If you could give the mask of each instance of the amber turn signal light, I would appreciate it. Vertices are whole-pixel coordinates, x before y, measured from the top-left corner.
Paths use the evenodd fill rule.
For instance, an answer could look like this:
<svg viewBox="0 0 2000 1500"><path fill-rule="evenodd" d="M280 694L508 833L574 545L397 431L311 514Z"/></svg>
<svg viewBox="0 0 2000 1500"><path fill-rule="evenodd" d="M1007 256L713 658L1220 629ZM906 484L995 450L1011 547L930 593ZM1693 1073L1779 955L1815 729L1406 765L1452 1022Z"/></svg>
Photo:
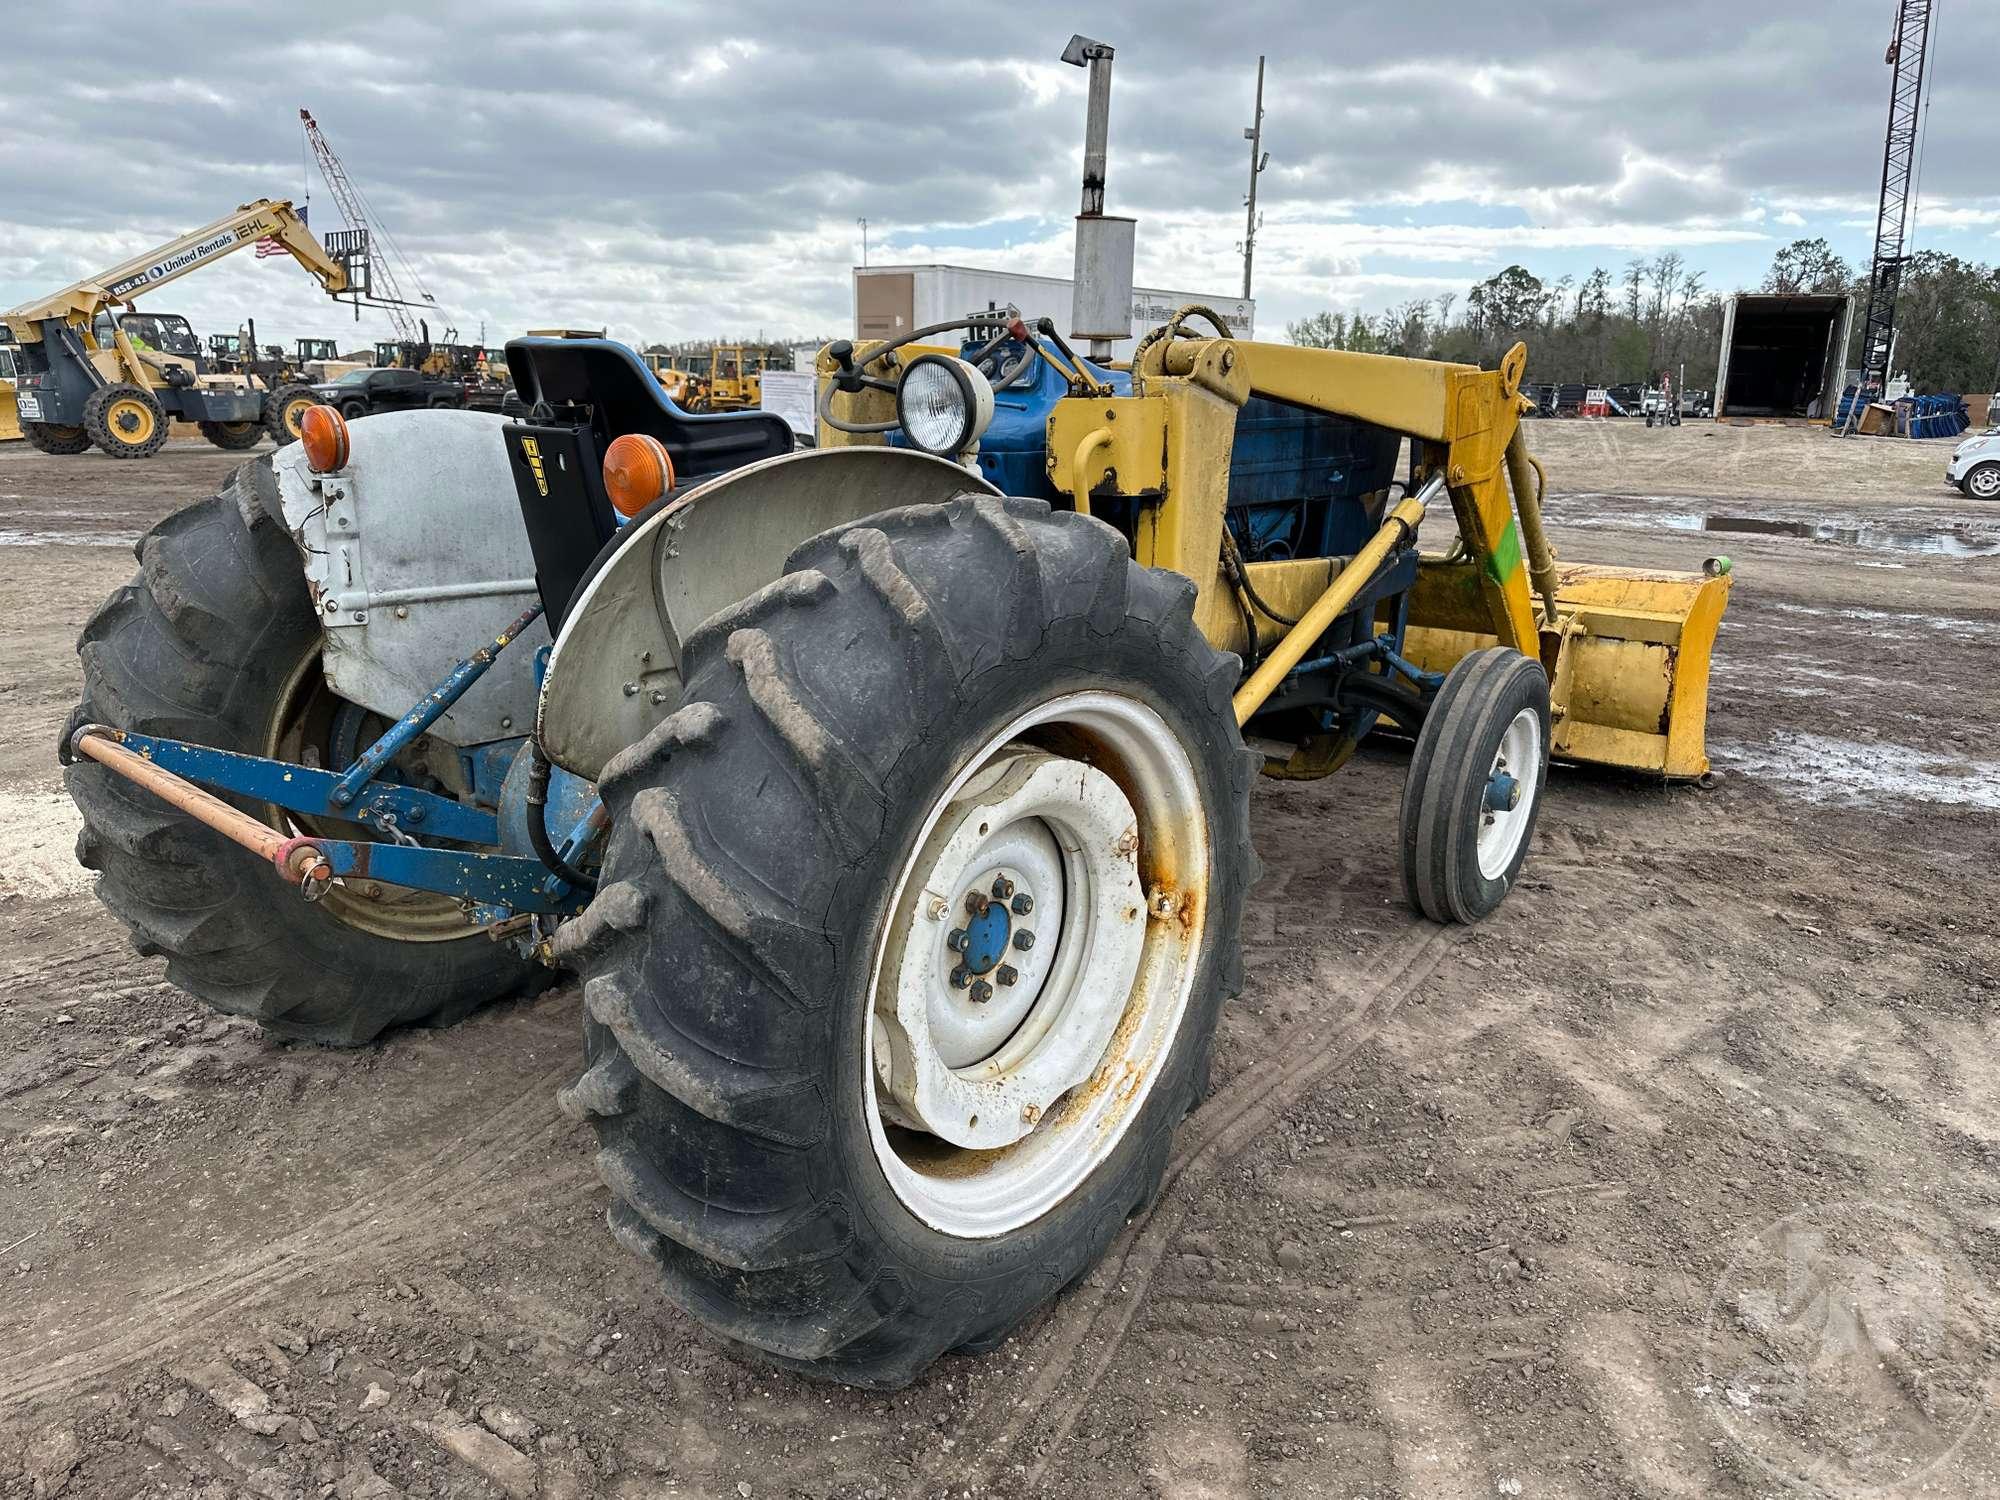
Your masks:
<svg viewBox="0 0 2000 1500"><path fill-rule="evenodd" d="M347 423L337 410L327 405L313 405L303 413L300 420L300 440L309 466L314 472L325 473L340 469L346 465L350 452L350 441Z"/></svg>
<svg viewBox="0 0 2000 1500"><path fill-rule="evenodd" d="M650 435L628 432L615 439L607 449L603 464L603 476L606 493L614 509L629 521L673 488L675 475L672 459L664 445Z"/></svg>

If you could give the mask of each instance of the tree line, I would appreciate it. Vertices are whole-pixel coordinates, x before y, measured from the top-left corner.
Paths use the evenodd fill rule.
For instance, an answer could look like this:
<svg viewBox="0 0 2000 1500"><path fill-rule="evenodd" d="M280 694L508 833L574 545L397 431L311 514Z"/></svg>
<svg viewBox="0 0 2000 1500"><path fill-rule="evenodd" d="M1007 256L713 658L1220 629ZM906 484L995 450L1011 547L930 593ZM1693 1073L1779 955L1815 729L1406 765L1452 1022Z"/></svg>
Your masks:
<svg viewBox="0 0 2000 1500"><path fill-rule="evenodd" d="M1286 325L1293 344L1492 365L1515 341L1528 342L1530 380L1610 385L1656 380L1660 371L1684 369L1687 389L1713 389L1720 349L1725 296L1705 286L1705 273L1690 268L1679 251L1631 259L1620 274L1599 266L1579 281L1568 274L1548 282L1516 263L1459 294L1409 301L1378 315L1325 311ZM1896 372L1907 373L1918 391L1987 392L2000 385L2000 266L1971 262L1937 251L1920 251L1905 266L1897 307ZM1856 364L1868 291L1867 269L1851 266L1822 239L1799 240L1777 250L1760 290L1780 294L1852 293L1856 307L1846 364Z"/></svg>

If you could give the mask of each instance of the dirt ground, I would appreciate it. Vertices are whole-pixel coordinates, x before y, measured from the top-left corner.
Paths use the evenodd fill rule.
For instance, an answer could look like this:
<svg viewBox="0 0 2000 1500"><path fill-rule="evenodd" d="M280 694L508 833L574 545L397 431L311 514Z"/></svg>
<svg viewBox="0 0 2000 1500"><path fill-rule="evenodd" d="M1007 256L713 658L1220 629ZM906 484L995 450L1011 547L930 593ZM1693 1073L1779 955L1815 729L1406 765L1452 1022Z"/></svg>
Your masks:
<svg viewBox="0 0 2000 1500"><path fill-rule="evenodd" d="M1687 568L1727 551L1737 576L1717 655L1708 737L1723 783L1707 793L1558 769L1522 886L1477 930L1429 927L1403 905L1393 847L1403 758L1385 749L1321 784L1262 784L1252 808L1266 871L1248 918L1246 993L1224 1013L1212 1095L1181 1131L1167 1191L1096 1272L994 1354L948 1358L906 1393L874 1396L773 1375L719 1350L609 1238L589 1137L553 1105L581 1052L575 987L347 1054L276 1044L177 995L90 897L52 751L77 685L73 638L154 519L215 487L233 459L180 441L149 464L0 451L0 1496L1064 1496L1558 1497L2000 1492L2000 1429L1991 1411L2000 1346L2000 1071L1994 1067L2000 823L2000 519L1942 484L1948 444L1834 439L1806 430L1563 422L1529 430L1551 471L1554 539L1565 557ZM1790 534L1704 531L1709 516L1803 523Z"/></svg>

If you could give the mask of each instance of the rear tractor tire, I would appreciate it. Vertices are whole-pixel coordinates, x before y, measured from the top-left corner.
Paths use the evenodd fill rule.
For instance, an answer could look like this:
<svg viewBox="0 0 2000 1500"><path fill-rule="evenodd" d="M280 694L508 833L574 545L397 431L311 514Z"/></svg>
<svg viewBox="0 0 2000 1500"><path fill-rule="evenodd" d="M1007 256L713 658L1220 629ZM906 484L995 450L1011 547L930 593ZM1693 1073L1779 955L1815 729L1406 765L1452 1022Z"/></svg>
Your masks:
<svg viewBox="0 0 2000 1500"><path fill-rule="evenodd" d="M108 456L118 459L135 459L153 456L165 443L169 429L168 418L152 393L132 383L117 383L96 390L86 401L83 412L83 426L91 441Z"/></svg>
<svg viewBox="0 0 2000 1500"><path fill-rule="evenodd" d="M78 861L98 874L97 893L145 955L166 957L168 981L219 1010L256 1019L275 1035L336 1045L358 1045L399 1023L448 1024L488 1000L547 983L549 971L471 929L452 902L392 887L335 888L310 905L253 855L91 760L69 763L65 783L83 818ZM220 494L167 517L140 541L140 575L114 593L85 626L79 645L86 693L64 734L92 721L232 751L302 758L307 723L324 723L337 705L319 673L320 636L296 546L284 525L269 456L241 464ZM232 801L283 828L285 815L243 798ZM325 832L354 837L354 825L334 822ZM338 763L322 748L320 764Z"/></svg>
<svg viewBox="0 0 2000 1500"><path fill-rule="evenodd" d="M20 426L24 438L30 446L43 453L58 456L70 456L86 452L91 445L90 437L81 426L69 426L31 421L21 421Z"/></svg>
<svg viewBox="0 0 2000 1500"><path fill-rule="evenodd" d="M264 404L261 420L265 430L278 446L283 447L298 438L304 412L310 407L321 403L308 385L294 383L281 386L268 397Z"/></svg>
<svg viewBox="0 0 2000 1500"><path fill-rule="evenodd" d="M1218 1008L1240 983L1238 926L1251 869L1246 806L1254 768L1229 708L1239 666L1196 632L1187 580L1133 565L1122 538L1101 523L1029 500L966 497L885 513L809 540L793 553L786 576L705 622L684 644L685 703L600 777L614 827L599 896L556 940L584 975L587 1069L560 1102L596 1129L614 1236L649 1262L672 1297L734 1346L790 1369L867 1387L900 1388L947 1350L989 1347L1098 1261L1123 1224L1158 1194L1175 1126L1200 1097Z"/></svg>
<svg viewBox="0 0 2000 1500"><path fill-rule="evenodd" d="M1406 895L1415 910L1437 922L1473 923L1494 912L1511 888L1526 857L1546 784L1551 722L1548 680L1538 662L1509 647L1493 647L1468 654L1450 670L1426 717L1408 768L1401 806L1401 848Z"/></svg>
<svg viewBox="0 0 2000 1500"><path fill-rule="evenodd" d="M267 435L262 425L258 421L226 422L203 421L199 425L203 437L216 447L229 451L245 451L255 447Z"/></svg>

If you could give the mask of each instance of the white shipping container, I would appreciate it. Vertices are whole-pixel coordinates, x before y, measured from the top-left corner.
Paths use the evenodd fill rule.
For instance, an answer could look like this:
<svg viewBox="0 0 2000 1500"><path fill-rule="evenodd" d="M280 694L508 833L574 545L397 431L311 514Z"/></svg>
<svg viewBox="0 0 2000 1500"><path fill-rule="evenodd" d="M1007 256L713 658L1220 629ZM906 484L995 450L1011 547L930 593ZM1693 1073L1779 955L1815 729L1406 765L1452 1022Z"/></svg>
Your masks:
<svg viewBox="0 0 2000 1500"><path fill-rule="evenodd" d="M1030 325L1046 315L1067 340L1069 333L1073 282L1068 279L945 265L858 266L853 270L857 339L897 338L915 328L1013 305ZM1139 337L1191 302L1212 308L1229 323L1232 336L1254 338L1255 301L1229 295L1134 287L1132 295L1133 336L1113 343L1114 358L1128 358Z"/></svg>

